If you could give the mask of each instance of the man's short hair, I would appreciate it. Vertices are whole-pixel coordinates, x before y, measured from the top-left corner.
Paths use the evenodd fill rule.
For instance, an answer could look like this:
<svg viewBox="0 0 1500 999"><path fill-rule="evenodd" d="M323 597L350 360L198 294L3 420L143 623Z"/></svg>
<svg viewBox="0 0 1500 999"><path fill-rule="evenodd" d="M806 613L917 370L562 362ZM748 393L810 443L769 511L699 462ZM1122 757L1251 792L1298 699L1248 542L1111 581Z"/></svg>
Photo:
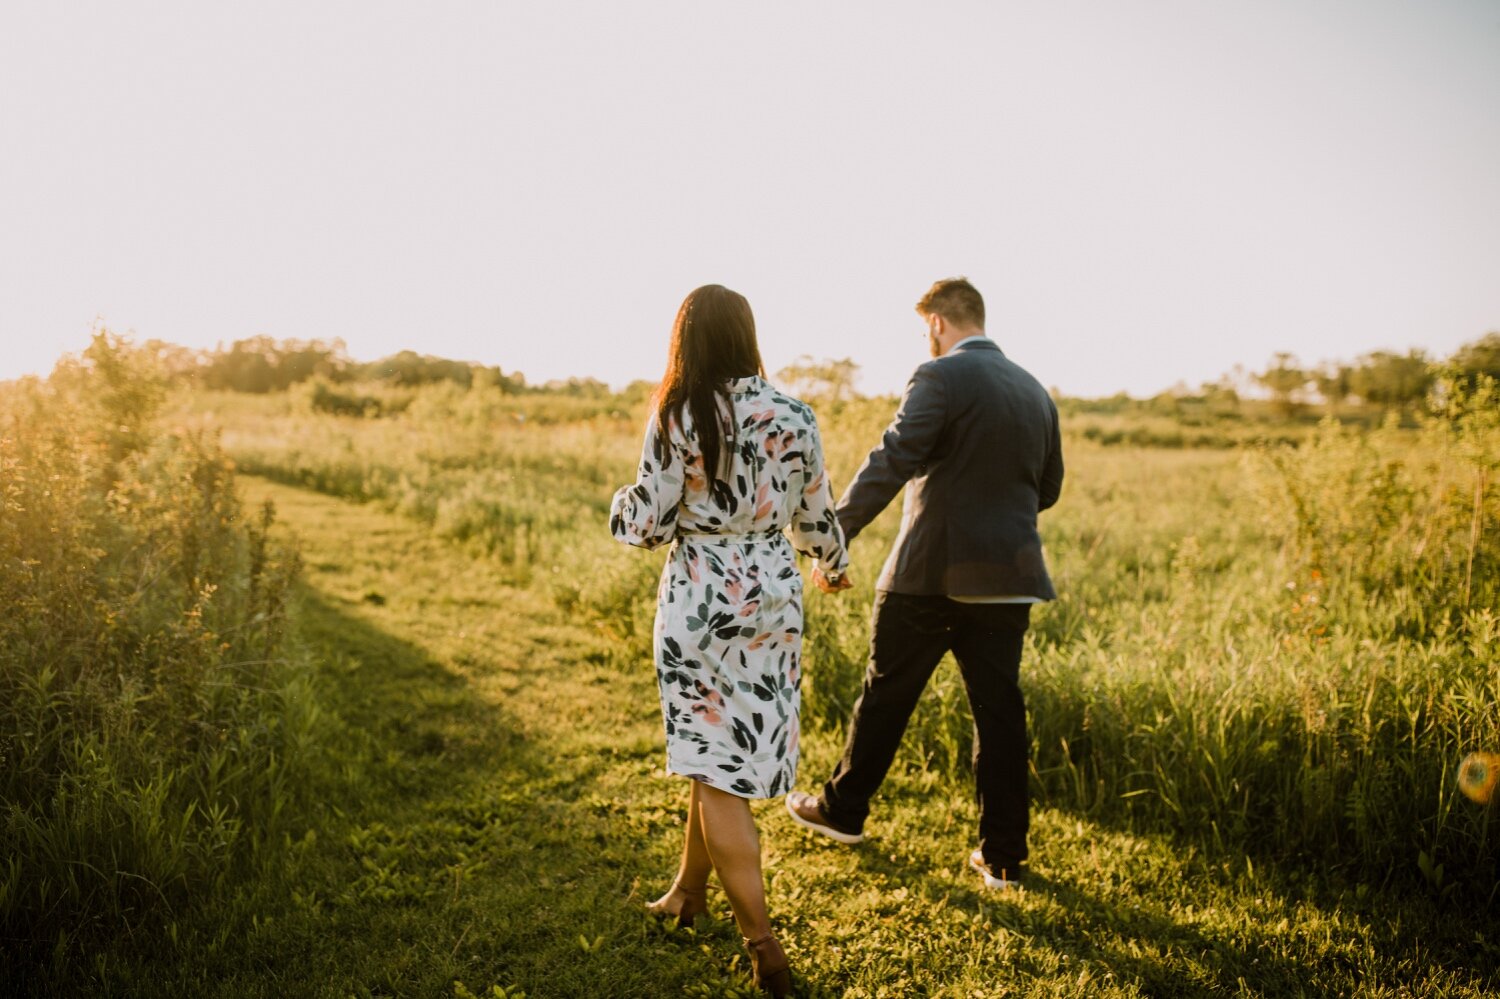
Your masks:
<svg viewBox="0 0 1500 999"><path fill-rule="evenodd" d="M941 316L950 323L961 328L983 328L985 321L985 309L982 296L965 277L938 280L916 304L916 311L924 317L935 314Z"/></svg>

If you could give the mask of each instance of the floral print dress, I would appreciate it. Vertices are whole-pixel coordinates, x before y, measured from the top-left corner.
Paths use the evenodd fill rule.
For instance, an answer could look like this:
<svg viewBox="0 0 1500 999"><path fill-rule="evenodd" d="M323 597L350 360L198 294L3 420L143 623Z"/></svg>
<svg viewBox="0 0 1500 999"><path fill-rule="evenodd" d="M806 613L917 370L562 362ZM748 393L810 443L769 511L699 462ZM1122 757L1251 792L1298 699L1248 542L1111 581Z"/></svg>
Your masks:
<svg viewBox="0 0 1500 999"><path fill-rule="evenodd" d="M734 436L724 443L726 476L714 482L705 475L690 416L664 430L651 418L635 483L617 491L611 507L610 530L619 541L650 549L675 541L661 577L654 631L655 659L666 734L668 770L746 798L775 797L793 789L799 752L800 662L802 630L802 581L792 547L818 559L825 572L843 572L848 562L844 538L835 516L815 418L809 406L778 391L760 376L729 381Z"/></svg>

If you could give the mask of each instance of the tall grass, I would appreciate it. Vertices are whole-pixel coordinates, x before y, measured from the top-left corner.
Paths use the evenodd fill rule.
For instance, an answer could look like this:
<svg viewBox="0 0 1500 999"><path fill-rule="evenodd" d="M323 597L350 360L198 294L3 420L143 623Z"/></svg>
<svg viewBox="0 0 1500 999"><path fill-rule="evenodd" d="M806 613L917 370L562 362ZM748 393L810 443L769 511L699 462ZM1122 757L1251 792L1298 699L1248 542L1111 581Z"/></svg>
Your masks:
<svg viewBox="0 0 1500 999"><path fill-rule="evenodd" d="M1458 763L1471 750L1500 746L1500 673L1496 661L1500 504L1492 488L1500 439L1492 397L1452 394L1453 407L1407 432L1391 424L1371 434L1326 422L1301 447L1265 446L1232 454L1105 450L1074 440L1063 503L1043 520L1062 599L1036 613L1026 663L1037 791L1045 800L1127 825L1176 830L1216 850L1248 850L1297 864L1339 867L1361 880L1424 882L1439 895L1462 890L1492 901L1497 892L1495 808L1474 805L1455 792ZM813 721L838 724L858 687L867 632L859 608L815 601L810 626ZM957 775L965 769L970 725L955 670L940 675L913 724L918 763Z"/></svg>
<svg viewBox="0 0 1500 999"><path fill-rule="evenodd" d="M1171 830L1206 849L1328 869L1365 881L1409 883L1493 900L1497 884L1495 815L1454 793L1458 762L1469 749L1500 748L1500 686L1494 656L1500 509L1494 484L1499 435L1493 397L1465 398L1454 390L1447 409L1407 428L1351 429L1331 423L1285 435L1256 431L1257 443L1213 450L1108 446L1075 430L1068 438L1069 474L1061 504L1042 520L1061 600L1036 610L1023 669L1031 715L1037 798L1127 827ZM620 668L647 669L659 559L612 544L604 527L607 496L634 472L643 409L552 423L521 420L490 395L420 389L404 413L381 420L328 417L301 400L202 399L240 467L402 511L491 553L522 582L549 588L562 607L590 619L612 639ZM809 595L803 718L812 727L843 726L865 666L870 588L898 527L893 508L854 544L855 590L834 601ZM971 725L956 669L941 668L915 716L900 766L922 768L940 780L966 781ZM863 400L819 412L831 470L842 487L890 417L890 401Z"/></svg>
<svg viewBox="0 0 1500 999"><path fill-rule="evenodd" d="M236 499L232 467L209 434L161 429L155 417L163 393L153 373L115 338L101 332L81 359L61 366L49 380L14 383L0 390L0 703L0 834L6 846L0 870L0 934L10 952L68 960L90 939L148 928L231 884L280 837L295 792L297 754L313 717L296 679L281 663L288 590L298 571L295 554L267 542L270 508L247 520Z"/></svg>
<svg viewBox="0 0 1500 999"><path fill-rule="evenodd" d="M537 574L562 577L578 568L572 539L581 525L602 521L621 469L630 464L641 424L619 411L596 415L597 403L582 400L508 396L491 389L436 386L420 389L401 415L377 420L323 414L314 409L315 400L295 395L265 398L224 393L184 399L181 418L222 429L224 443L239 469L345 498L374 502L432 526L440 535L492 554L526 583ZM585 419L552 423L560 404L566 413L574 403L591 406Z"/></svg>

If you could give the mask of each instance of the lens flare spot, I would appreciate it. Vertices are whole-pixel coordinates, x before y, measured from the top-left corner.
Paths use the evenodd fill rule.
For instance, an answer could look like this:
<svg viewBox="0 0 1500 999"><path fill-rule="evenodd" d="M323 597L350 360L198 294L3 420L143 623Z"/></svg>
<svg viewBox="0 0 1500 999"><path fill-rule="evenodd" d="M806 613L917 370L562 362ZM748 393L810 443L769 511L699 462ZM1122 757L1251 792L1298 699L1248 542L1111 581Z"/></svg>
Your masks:
<svg viewBox="0 0 1500 999"><path fill-rule="evenodd" d="M1459 788L1465 796L1480 804L1488 804L1494 797L1497 786L1500 781L1500 754L1480 751L1471 753L1464 758L1460 765L1458 779Z"/></svg>

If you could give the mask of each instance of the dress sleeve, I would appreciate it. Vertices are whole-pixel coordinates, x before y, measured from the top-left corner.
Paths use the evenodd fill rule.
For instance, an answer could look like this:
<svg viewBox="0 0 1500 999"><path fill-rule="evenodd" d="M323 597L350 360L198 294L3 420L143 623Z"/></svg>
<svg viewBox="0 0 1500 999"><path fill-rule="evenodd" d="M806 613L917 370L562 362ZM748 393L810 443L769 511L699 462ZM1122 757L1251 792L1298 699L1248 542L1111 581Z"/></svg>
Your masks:
<svg viewBox="0 0 1500 999"><path fill-rule="evenodd" d="M658 424L654 413L647 424L645 440L635 483L621 488L615 494L611 505L610 528L614 538L624 543L648 549L654 549L673 540L676 534L678 512L683 493L683 464L680 456L676 454L668 434Z"/></svg>
<svg viewBox="0 0 1500 999"><path fill-rule="evenodd" d="M831 483L825 469L820 437L815 420L810 427L808 443L804 456L804 482L800 500L792 512L791 523L791 540L796 550L818 559L819 565L825 572L842 573L847 567L849 559L843 530L835 513Z"/></svg>

